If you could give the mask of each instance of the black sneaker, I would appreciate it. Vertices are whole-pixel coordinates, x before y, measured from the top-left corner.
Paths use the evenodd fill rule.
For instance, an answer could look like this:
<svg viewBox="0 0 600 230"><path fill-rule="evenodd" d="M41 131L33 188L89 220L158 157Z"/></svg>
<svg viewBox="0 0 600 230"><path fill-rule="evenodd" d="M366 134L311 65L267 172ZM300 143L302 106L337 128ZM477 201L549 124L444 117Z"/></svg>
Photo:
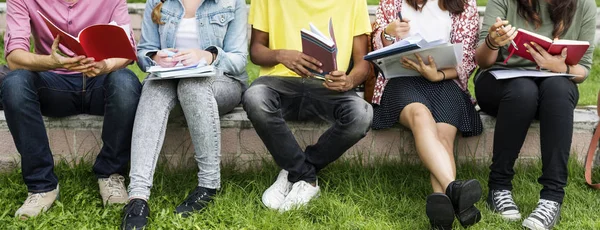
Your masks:
<svg viewBox="0 0 600 230"><path fill-rule="evenodd" d="M522 226L534 230L548 230L553 228L559 222L560 218L560 213L561 205L558 203L550 200L540 199L536 208L529 216L529 217L524 220Z"/></svg>
<svg viewBox="0 0 600 230"><path fill-rule="evenodd" d="M199 211L206 207L208 203L212 201L212 197L216 194L216 189L211 189L198 186L181 204L176 207L175 213L180 214L184 217L188 217L191 213L195 211Z"/></svg>
<svg viewBox="0 0 600 230"><path fill-rule="evenodd" d="M121 229L126 230L131 230L135 229L140 230L146 226L150 210L148 203L144 200L140 199L133 199L128 202L123 209L123 215Z"/></svg>
<svg viewBox="0 0 600 230"><path fill-rule="evenodd" d="M488 206L493 212L498 213L506 220L511 221L516 221L521 219L521 215L519 211L518 207L514 201L512 194L510 190L490 190L488 194L487 201Z"/></svg>
<svg viewBox="0 0 600 230"><path fill-rule="evenodd" d="M473 180L461 181L454 181L449 184L446 190L446 194L452 202L456 216L463 227L467 227L475 224L481 220L481 214L479 210L473 205L481 199L482 191L480 184L477 180L471 179Z"/></svg>
<svg viewBox="0 0 600 230"><path fill-rule="evenodd" d="M431 227L432 230L451 230L455 215L453 206L451 201L449 197L444 194L440 193L433 193L427 197L426 209L426 213L430 221Z"/></svg>

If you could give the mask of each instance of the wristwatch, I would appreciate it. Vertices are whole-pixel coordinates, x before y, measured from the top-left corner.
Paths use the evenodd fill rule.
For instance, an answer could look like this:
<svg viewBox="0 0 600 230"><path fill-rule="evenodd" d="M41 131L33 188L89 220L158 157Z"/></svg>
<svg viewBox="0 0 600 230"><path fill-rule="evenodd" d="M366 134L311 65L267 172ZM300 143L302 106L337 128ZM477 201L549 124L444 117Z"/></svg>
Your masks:
<svg viewBox="0 0 600 230"><path fill-rule="evenodd" d="M391 41L392 43L396 42L396 37L388 34L386 32L384 28L383 35L384 39L388 41Z"/></svg>

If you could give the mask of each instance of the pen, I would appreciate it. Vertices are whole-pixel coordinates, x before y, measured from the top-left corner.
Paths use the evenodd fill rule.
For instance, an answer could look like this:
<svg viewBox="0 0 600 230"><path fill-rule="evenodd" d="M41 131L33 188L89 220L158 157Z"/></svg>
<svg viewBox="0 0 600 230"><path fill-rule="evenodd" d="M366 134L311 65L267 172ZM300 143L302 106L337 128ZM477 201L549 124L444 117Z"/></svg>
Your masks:
<svg viewBox="0 0 600 230"><path fill-rule="evenodd" d="M514 40L511 40L511 42L512 46L516 49L514 50L519 50L516 43L515 44ZM502 25L502 29L504 29L504 25ZM502 18L503 21L507 19Z"/></svg>
<svg viewBox="0 0 600 230"><path fill-rule="evenodd" d="M403 19L401 13L401 11L398 11L397 15L400 21L404 20Z"/></svg>
<svg viewBox="0 0 600 230"><path fill-rule="evenodd" d="M165 50L167 49L161 51L165 52L168 56L169 57L173 57L176 53L169 50Z"/></svg>

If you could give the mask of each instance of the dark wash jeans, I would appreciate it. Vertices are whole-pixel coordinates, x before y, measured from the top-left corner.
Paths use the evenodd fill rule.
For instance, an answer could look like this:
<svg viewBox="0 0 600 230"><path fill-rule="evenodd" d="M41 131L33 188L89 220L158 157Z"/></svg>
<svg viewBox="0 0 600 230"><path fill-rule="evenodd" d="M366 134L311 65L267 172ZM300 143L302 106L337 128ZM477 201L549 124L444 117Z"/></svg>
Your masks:
<svg viewBox="0 0 600 230"><path fill-rule="evenodd" d="M0 97L4 106L7 123L21 157L22 175L29 192L45 192L55 189L58 183L57 177L53 171L54 164L42 115L50 117L62 117L80 114L87 114L104 116L102 136L103 146L95 162L93 169L98 178L105 178L115 173L124 175L130 158L131 136L135 114L141 90L141 85L137 77L130 70L122 69L108 74L91 78L87 78L85 88L87 92L82 92L83 86L82 74L63 75L50 72L35 72L23 70L16 70L9 73L3 81L0 87Z"/></svg>
<svg viewBox="0 0 600 230"><path fill-rule="evenodd" d="M485 112L497 118L495 128L492 163L490 167L489 184L489 189L501 189L512 190L512 180L515 173L513 168L528 131L531 121L536 118L540 120L540 137L542 165L542 173L537 182L544 186L540 193L540 198L562 203L565 193L564 188L567 183L568 171L567 167L571 146L573 130L573 113L579 98L579 94L576 84L565 77L535 78L518 78L503 80L496 80L489 72L485 72L480 75L475 84L476 97L481 108Z"/></svg>
<svg viewBox="0 0 600 230"><path fill-rule="evenodd" d="M315 182L317 178L317 172L340 157L346 151L366 135L372 123L372 107L353 91L341 93L326 89L322 84L323 80L309 79L294 77L275 77L266 76L256 79L244 94L243 100L244 108L257 133L264 143L278 165L289 172L288 180L293 183L302 180L309 182ZM284 120L310 120L319 119L327 121L333 125L318 139L316 144L308 146L304 152L301 148Z"/></svg>

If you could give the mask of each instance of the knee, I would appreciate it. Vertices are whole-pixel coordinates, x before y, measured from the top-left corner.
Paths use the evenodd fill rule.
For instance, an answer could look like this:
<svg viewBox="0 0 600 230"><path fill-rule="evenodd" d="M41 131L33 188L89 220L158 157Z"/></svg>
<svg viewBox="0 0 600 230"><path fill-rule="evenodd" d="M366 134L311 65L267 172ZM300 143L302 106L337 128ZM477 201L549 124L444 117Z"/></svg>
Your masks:
<svg viewBox="0 0 600 230"><path fill-rule="evenodd" d="M415 103L409 105L405 107L405 110L407 110L411 126L418 126L427 123L434 123L435 121L428 107L423 104L419 103Z"/></svg>
<svg viewBox="0 0 600 230"><path fill-rule="evenodd" d="M507 86L502 100L507 100L512 101L521 105L524 107L537 108L538 101L539 97L539 92L537 84L530 79L526 78L517 78L507 81Z"/></svg>
<svg viewBox="0 0 600 230"><path fill-rule="evenodd" d="M347 112L342 115L340 121L344 125L349 126L354 134L365 136L372 124L373 116L373 109L371 105L362 99L357 97L356 99L348 103L346 109Z"/></svg>
<svg viewBox="0 0 600 230"><path fill-rule="evenodd" d="M567 78L563 77L552 77L550 78L544 79L540 85L541 97L545 100L549 99L554 101L555 100L566 100L573 101L576 105L578 97L578 91L576 85L572 81Z"/></svg>
<svg viewBox="0 0 600 230"><path fill-rule="evenodd" d="M111 91L119 96L124 96L136 98L139 98L141 91L142 86L139 80L135 74L131 70L127 69L121 69L112 72L107 75L104 83L107 90Z"/></svg>
<svg viewBox="0 0 600 230"><path fill-rule="evenodd" d="M29 91L35 91L35 80L36 74L33 72L25 70L16 70L8 73L3 80L0 86L0 98L7 106L16 105L21 105L25 98L25 94Z"/></svg>
<svg viewBox="0 0 600 230"><path fill-rule="evenodd" d="M134 73L127 69L122 69L110 73L106 76L104 84L106 97L108 101L115 103L115 105L121 108L131 108L135 109L139 100L142 86L139 80Z"/></svg>
<svg viewBox="0 0 600 230"><path fill-rule="evenodd" d="M244 110L248 113L249 118L256 115L263 113L274 113L278 111L279 106L276 98L269 95L270 90L267 86L258 84L260 85L254 85L247 89L243 96L242 101Z"/></svg>

